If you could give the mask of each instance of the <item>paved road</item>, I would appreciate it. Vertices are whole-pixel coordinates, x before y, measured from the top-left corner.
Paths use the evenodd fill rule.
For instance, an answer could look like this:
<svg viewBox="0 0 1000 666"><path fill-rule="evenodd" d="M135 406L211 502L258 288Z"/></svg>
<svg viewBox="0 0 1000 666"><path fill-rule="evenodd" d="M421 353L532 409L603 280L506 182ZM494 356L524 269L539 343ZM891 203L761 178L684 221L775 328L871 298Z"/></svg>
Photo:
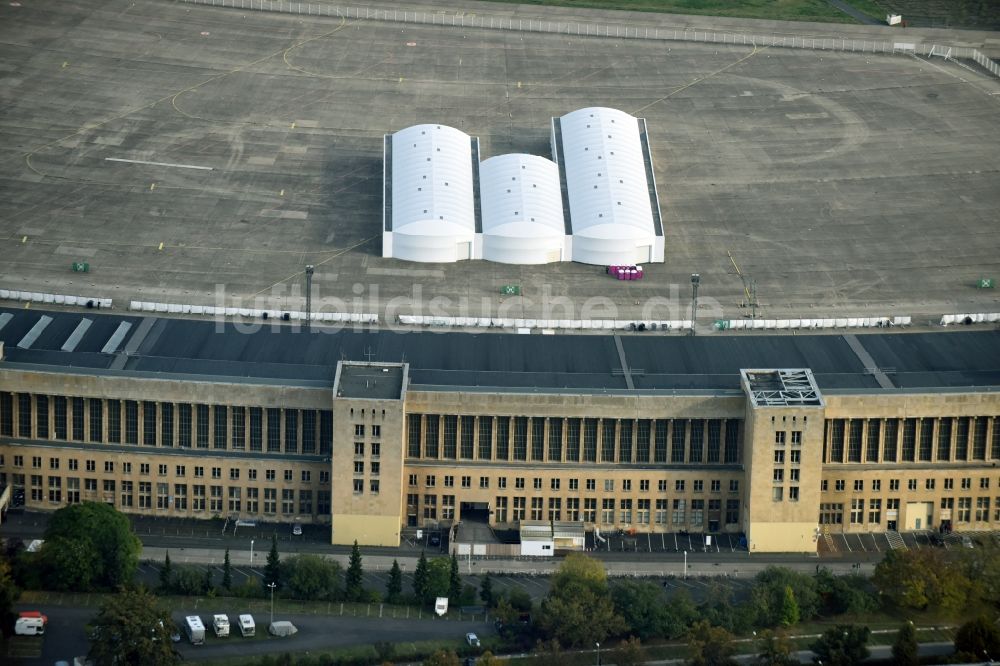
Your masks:
<svg viewBox="0 0 1000 666"><path fill-rule="evenodd" d="M217 659L242 655L259 655L288 652L312 652L344 646L371 644L376 641L399 643L438 639L445 640L454 639L457 648L467 632L474 632L481 637L494 635L493 625L481 622L427 619L419 620L354 618L308 615L282 615L275 618L292 621L300 631L295 636L281 639L270 637L249 640L236 635L226 639L209 639L205 645L195 647L183 641L176 646L186 661ZM43 607L19 605L16 610L42 610L49 618L50 623L45 637L31 640L42 645L41 655L21 660L26 665L51 664L60 659L72 661L73 656L86 654L89 648L85 626L96 615L96 609L58 606ZM239 609L215 608L199 612L208 627L212 612L228 612L232 620L240 613ZM266 633L268 617L260 613L256 617L258 634ZM180 625L185 615L199 613L193 609L187 612L180 611L172 614Z"/></svg>

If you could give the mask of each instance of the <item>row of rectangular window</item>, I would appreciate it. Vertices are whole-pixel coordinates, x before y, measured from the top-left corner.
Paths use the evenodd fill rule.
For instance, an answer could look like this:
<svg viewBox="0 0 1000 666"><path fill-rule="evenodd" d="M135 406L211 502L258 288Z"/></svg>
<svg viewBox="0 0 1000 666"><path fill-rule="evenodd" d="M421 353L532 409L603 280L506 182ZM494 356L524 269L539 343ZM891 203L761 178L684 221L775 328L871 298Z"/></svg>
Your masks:
<svg viewBox="0 0 1000 666"><path fill-rule="evenodd" d="M837 478L834 482L834 491L839 492L846 492L846 480ZM896 492L900 490L901 479L889 479L888 488L890 492ZM865 484L864 479L855 479L853 483L853 492L864 492ZM924 490L932 491L936 489L936 479L927 477L924 481ZM960 481L962 490L970 490L972 486L972 477L962 477ZM919 487L919 479L912 478L907 480L907 490L916 491ZM979 477L979 489L984 490L990 488L990 477ZM954 478L944 478L943 483L943 490L954 490ZM878 492L881 488L882 481L874 478L871 482L871 490ZM821 491L826 493L829 489L829 480L823 479L821 483Z"/></svg>
<svg viewBox="0 0 1000 666"><path fill-rule="evenodd" d="M830 463L929 462L939 461L1000 460L1000 418L985 416L972 417L940 417L892 419L828 419L825 424L823 460Z"/></svg>
<svg viewBox="0 0 1000 666"><path fill-rule="evenodd" d="M0 392L0 436L34 439L206 449L273 452L315 454L329 454L332 448L333 428L331 410L289 409L128 400L115 400L20 393Z"/></svg>
<svg viewBox="0 0 1000 666"><path fill-rule="evenodd" d="M989 496L974 497L958 497L958 510L954 513L954 522L963 523L975 522L990 522L991 500ZM883 502L882 498L874 499L853 498L850 502L849 524L881 524ZM845 503L821 503L820 508L819 523L824 524L843 524ZM1000 497L996 497L992 504L992 522L1000 522ZM898 511L900 507L900 500L895 498L885 500L885 511ZM955 498L942 498L941 510L955 510ZM975 514L972 505L972 499L976 499Z"/></svg>
<svg viewBox="0 0 1000 666"><path fill-rule="evenodd" d="M423 414L408 414L407 419L407 454L408 458L557 462L607 462L721 464L740 463L740 419L636 419L485 416Z"/></svg>
<svg viewBox="0 0 1000 666"><path fill-rule="evenodd" d="M70 458L65 461L67 471L78 471L80 467L78 458ZM133 474L133 462L127 461L117 465L122 474ZM139 476L151 475L152 463L138 463ZM53 470L60 470L62 458L50 457L48 461L48 469ZM31 469L42 469L44 460L42 456L31 456ZM174 465L174 477L186 477L188 465ZM23 455L12 455L13 468L17 469L25 467ZM208 467L212 479L221 479L223 475L223 467ZM105 473L112 474L116 472L116 461L104 461L103 468ZM194 479L205 477L206 466L192 466ZM97 472L96 460L88 459L83 461L86 472ZM267 468L264 472L264 481L276 481L277 470ZM167 476L170 469L169 464L157 464L156 471L158 476ZM228 468L229 480L240 480L241 468ZM330 482L330 472L322 469L319 473L319 483L326 484ZM311 482L311 470L301 470L301 482ZM247 471L247 479L258 480L258 470L250 467ZM283 470L283 480L289 482L293 480L293 470ZM5 467L6 456L0 453L0 468Z"/></svg>
<svg viewBox="0 0 1000 666"><path fill-rule="evenodd" d="M220 513L226 510L231 514L254 515L277 514L280 489L281 513L313 515L314 502L317 515L330 514L330 491L320 491L271 488L261 488L212 485L192 485L182 484L105 480L100 484L96 478L88 478L30 475L26 487L24 475L14 474L12 479L13 485L29 489L31 502L47 501L54 503L78 503L102 492L102 500L123 508L188 510ZM0 483L6 483L6 474L0 474Z"/></svg>
<svg viewBox="0 0 1000 666"><path fill-rule="evenodd" d="M647 479L639 479L637 486L639 492L650 492L651 482ZM615 479L603 479L603 492L615 492ZM437 487L437 475L425 475L424 486L428 488ZM714 478L710 483L710 491L714 493L722 493L722 481ZM597 491L597 479L589 478L584 480L586 491ZM625 479L621 481L621 492L633 492L633 480ZM692 480L692 490L696 493L704 492L704 480ZM567 488L572 491L579 491L579 478L569 478L567 482ZM686 492L686 480L674 480L674 492ZM551 478L549 482L549 490L560 490L562 482L561 478ZM455 476L443 475L443 487L455 487ZM460 476L461 488L472 488L472 476ZM514 489L525 489L526 477L514 477ZM727 490L731 493L739 492L739 480L730 479ZM479 488L486 489L490 487L490 476L479 476ZM668 481L660 478L657 482L657 492L667 492ZM532 480L532 487L536 490L543 490L543 479L535 476ZM419 475L410 473L407 481L411 487L418 485ZM507 477L497 477L497 489L507 489Z"/></svg>
<svg viewBox="0 0 1000 666"><path fill-rule="evenodd" d="M564 520L597 524L651 524L670 524L697 527L704 525L707 510L707 521L717 524L724 517L726 525L739 523L740 499L726 499L724 516L722 500L652 499L602 498L599 509L598 498L585 498L535 497L515 496L511 498L498 496L494 507L493 518L495 523L519 522L525 520ZM421 516L426 520L455 520L456 499L454 495L442 495L439 510L438 495L420 494L407 494L407 516Z"/></svg>

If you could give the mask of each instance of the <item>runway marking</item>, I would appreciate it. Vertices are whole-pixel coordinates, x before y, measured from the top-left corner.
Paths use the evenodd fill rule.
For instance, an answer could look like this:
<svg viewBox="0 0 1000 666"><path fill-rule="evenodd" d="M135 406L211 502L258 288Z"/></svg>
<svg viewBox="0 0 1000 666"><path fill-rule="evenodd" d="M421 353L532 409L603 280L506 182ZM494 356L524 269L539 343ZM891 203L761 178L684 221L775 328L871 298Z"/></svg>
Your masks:
<svg viewBox="0 0 1000 666"><path fill-rule="evenodd" d="M755 44L752 52L741 58L721 68L703 76L695 78L694 80L675 89L666 95L647 104L631 112L631 115L636 116L643 111L699 83L715 76L746 61L769 47L758 48Z"/></svg>
<svg viewBox="0 0 1000 666"><path fill-rule="evenodd" d="M173 163L167 163L129 159L108 157L104 159L108 161L135 164L157 166L171 167L191 169L213 171L213 167L183 164Z"/></svg>

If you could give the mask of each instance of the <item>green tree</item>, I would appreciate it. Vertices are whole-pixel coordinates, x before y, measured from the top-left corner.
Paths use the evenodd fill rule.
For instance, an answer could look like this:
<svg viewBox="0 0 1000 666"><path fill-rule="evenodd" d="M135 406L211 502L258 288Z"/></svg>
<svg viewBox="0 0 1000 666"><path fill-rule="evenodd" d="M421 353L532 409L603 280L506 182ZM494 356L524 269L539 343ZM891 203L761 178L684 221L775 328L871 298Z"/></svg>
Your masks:
<svg viewBox="0 0 1000 666"><path fill-rule="evenodd" d="M784 589L784 594L780 616L780 625L787 627L793 626L799 622L799 607L791 586L786 585Z"/></svg>
<svg viewBox="0 0 1000 666"><path fill-rule="evenodd" d="M414 572L413 589L415 595L419 603L425 603L429 579L429 565L424 551L422 551Z"/></svg>
<svg viewBox="0 0 1000 666"><path fill-rule="evenodd" d="M47 574L42 578L46 586L65 591L79 591L92 590L97 584L95 579L100 568L99 557L94 547L86 541L76 541L63 537L56 537L45 541L38 558L42 563Z"/></svg>
<svg viewBox="0 0 1000 666"><path fill-rule="evenodd" d="M108 504L95 502L83 502L62 508L54 512L49 520L40 559L48 575L46 580L53 581L62 589L88 590L94 588L115 589L131 581L137 568L142 545L132 532L127 518ZM59 582L68 570L62 568L73 559L77 560L76 584L84 587L73 587ZM89 574L78 571L82 567L89 569ZM72 549L72 556L61 551Z"/></svg>
<svg viewBox="0 0 1000 666"><path fill-rule="evenodd" d="M695 623L691 628L688 634L688 643L690 654L688 665L693 666L734 666L738 663L731 657L735 651L732 634L724 628L713 626L704 619Z"/></svg>
<svg viewBox="0 0 1000 666"><path fill-rule="evenodd" d="M124 589L117 594L106 597L92 626L90 651L88 657L98 666L110 666L114 664L140 664L152 666L169 666L179 663L179 657L173 648L170 638L173 625L169 612L160 608L156 597L143 590Z"/></svg>
<svg viewBox="0 0 1000 666"><path fill-rule="evenodd" d="M280 558L277 547L277 539L276 535L272 535L272 541L271 548L267 556L263 579L265 586L273 583L279 587L281 586L281 565Z"/></svg>
<svg viewBox="0 0 1000 666"><path fill-rule="evenodd" d="M609 590L603 565L598 561L579 553L572 553L566 558L553 578L549 593L542 603L539 624L545 635L558 640L562 645L575 646L604 641L609 637L621 634L626 628L625 621L617 613Z"/></svg>
<svg viewBox="0 0 1000 666"><path fill-rule="evenodd" d="M283 564L286 587L288 592L293 598L309 600L332 600L339 597L339 593L341 574L341 567L339 563L330 561L318 555L312 554L301 554L290 558Z"/></svg>
<svg viewBox="0 0 1000 666"><path fill-rule="evenodd" d="M13 623L13 613L12 609L20 594L20 592L15 583L12 574L12 569L5 555L0 558L0 629L5 629Z"/></svg>
<svg viewBox="0 0 1000 666"><path fill-rule="evenodd" d="M396 604L400 602L402 598L402 573L397 561L394 558L389 574L386 591L386 602L392 604Z"/></svg>
<svg viewBox="0 0 1000 666"><path fill-rule="evenodd" d="M345 598L349 601L361 601L364 595L363 578L362 558L357 541L355 539L349 559L349 563L345 577Z"/></svg>
<svg viewBox="0 0 1000 666"><path fill-rule="evenodd" d="M918 654L918 642L915 628L912 622L906 622L901 627L892 648L893 662L896 666L918 666L920 662Z"/></svg>
<svg viewBox="0 0 1000 666"><path fill-rule="evenodd" d="M552 639L547 641L537 640L534 651L535 656L531 661L538 666L570 666L570 659L556 639Z"/></svg>
<svg viewBox="0 0 1000 666"><path fill-rule="evenodd" d="M836 615L845 614L860 615L878 610L878 602L868 590L871 581L866 577L859 575L835 576L825 568L815 574L816 590L820 597L820 612L827 615Z"/></svg>
<svg viewBox="0 0 1000 666"><path fill-rule="evenodd" d="M622 616L630 631L644 641L657 637L670 637L671 629L671 606L666 602L665 595L661 587L647 581L624 580L611 585L612 599L616 610Z"/></svg>
<svg viewBox="0 0 1000 666"><path fill-rule="evenodd" d="M458 657L455 652L452 651L438 650L422 662L422 666L459 666L460 662Z"/></svg>
<svg viewBox="0 0 1000 666"><path fill-rule="evenodd" d="M645 663L645 657L642 649L640 640L634 636L630 636L628 639L621 641L618 647L612 653L611 657L615 666L640 666Z"/></svg>
<svg viewBox="0 0 1000 666"><path fill-rule="evenodd" d="M790 587L799 610L799 619L807 621L813 619L818 612L821 603L815 579L811 576L782 567L770 566L756 576L751 594L751 601L748 607L755 611L757 624L765 626L775 626L782 625L786 598L785 593L786 587Z"/></svg>
<svg viewBox="0 0 1000 666"><path fill-rule="evenodd" d="M919 549L903 551L890 550L876 567L872 582L883 598L899 608L922 610L933 608L945 615L958 615L968 606L970 594L974 592L973 585L961 567L955 565L940 549Z"/></svg>
<svg viewBox="0 0 1000 666"><path fill-rule="evenodd" d="M448 595L451 605L459 605L462 594L462 583L459 571L459 566L456 554L452 553L450 560L449 579Z"/></svg>
<svg viewBox="0 0 1000 666"><path fill-rule="evenodd" d="M794 645L783 631L776 631L766 630L761 633L758 645L758 653L753 663L757 666L797 666L801 663L794 655Z"/></svg>
<svg viewBox="0 0 1000 666"><path fill-rule="evenodd" d="M487 650L480 655L476 660L476 666L502 666L505 660L498 659L491 651Z"/></svg>
<svg viewBox="0 0 1000 666"><path fill-rule="evenodd" d="M187 596L197 596L205 593L205 579L203 574L197 567L180 565L174 568L174 572L171 581L171 589L174 593Z"/></svg>
<svg viewBox="0 0 1000 666"><path fill-rule="evenodd" d="M165 554L164 562L159 573L159 591L163 594L169 594L173 588L173 569L168 550Z"/></svg>
<svg viewBox="0 0 1000 666"><path fill-rule="evenodd" d="M866 646L870 633L869 628L852 625L837 625L823 633L810 647L815 655L812 661L829 666L853 666L865 660L871 654Z"/></svg>
<svg viewBox="0 0 1000 666"><path fill-rule="evenodd" d="M1000 654L1000 631L987 617L981 616L961 625L956 633L954 645L956 652L970 659L980 660L986 658L996 659Z"/></svg>
<svg viewBox="0 0 1000 666"><path fill-rule="evenodd" d="M480 585L479 596L480 598L487 608L494 608L495 603L492 580L488 572L482 579Z"/></svg>
<svg viewBox="0 0 1000 666"><path fill-rule="evenodd" d="M223 566L223 570L222 587L227 591L231 590L232 586L232 569L230 557L230 552L229 548L226 548Z"/></svg>
<svg viewBox="0 0 1000 666"><path fill-rule="evenodd" d="M494 610L494 616L501 626L508 626L513 624L517 618L517 612L513 607L507 597L502 596L497 599L497 604Z"/></svg>
<svg viewBox="0 0 1000 666"><path fill-rule="evenodd" d="M514 610L520 613L531 613L533 606L530 594L524 588L515 588L508 591L506 596L507 600Z"/></svg>
<svg viewBox="0 0 1000 666"><path fill-rule="evenodd" d="M205 594L210 595L214 595L214 586L212 570L211 568L206 568L204 575L203 586Z"/></svg>
<svg viewBox="0 0 1000 666"><path fill-rule="evenodd" d="M422 603L429 604L433 604L438 597L448 597L450 588L450 581L451 567L450 558L444 557L439 557L431 560L428 564L427 572L428 571L426 595Z"/></svg>

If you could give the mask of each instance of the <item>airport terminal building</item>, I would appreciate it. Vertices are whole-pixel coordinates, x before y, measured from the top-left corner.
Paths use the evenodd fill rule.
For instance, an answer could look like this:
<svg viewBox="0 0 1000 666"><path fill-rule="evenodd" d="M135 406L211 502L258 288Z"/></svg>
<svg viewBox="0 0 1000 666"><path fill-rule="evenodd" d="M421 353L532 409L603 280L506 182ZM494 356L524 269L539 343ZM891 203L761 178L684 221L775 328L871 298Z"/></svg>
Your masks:
<svg viewBox="0 0 1000 666"><path fill-rule="evenodd" d="M589 531L744 533L753 552L815 552L823 532L877 532L937 529L982 530L1000 526L1000 331L684 337L652 333L559 336L310 329L269 322L243 326L185 319L0 309L0 482L38 511L86 500L109 502L124 512L191 517L235 516L258 520L330 524L333 544L397 545L405 527L448 526L475 514L504 529L539 520L581 523Z"/></svg>

